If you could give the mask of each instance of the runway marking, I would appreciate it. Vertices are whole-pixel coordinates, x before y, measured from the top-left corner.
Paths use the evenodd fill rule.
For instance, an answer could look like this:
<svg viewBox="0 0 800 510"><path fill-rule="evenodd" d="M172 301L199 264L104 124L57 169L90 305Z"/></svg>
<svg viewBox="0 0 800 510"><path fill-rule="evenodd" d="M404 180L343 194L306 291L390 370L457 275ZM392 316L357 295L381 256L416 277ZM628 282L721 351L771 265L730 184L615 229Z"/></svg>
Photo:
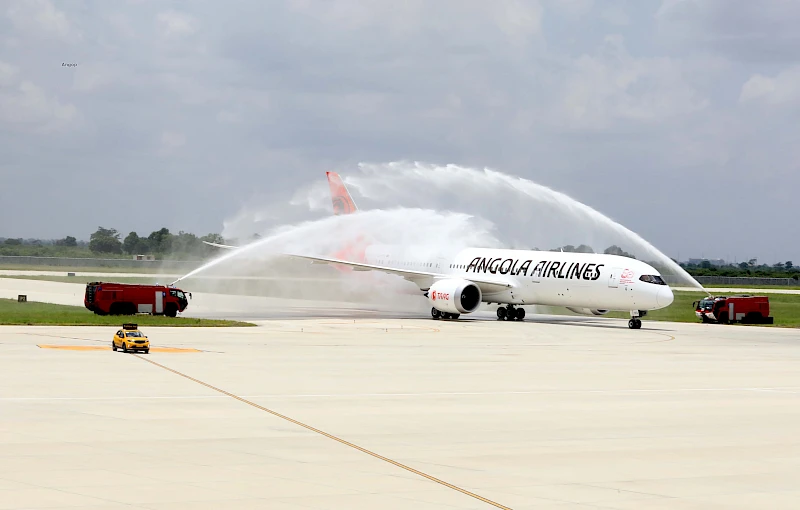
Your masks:
<svg viewBox="0 0 800 510"><path fill-rule="evenodd" d="M112 351L111 346L89 345L53 345L39 344L38 347L45 349L63 350L72 351ZM149 352L174 353L202 352L200 350L188 348L160 347L151 347Z"/></svg>
<svg viewBox="0 0 800 510"><path fill-rule="evenodd" d="M518 391L480 392L441 392L419 393L368 393L346 394L280 394L244 395L240 398L288 399L300 398L387 398L461 396L497 396L520 395L553 394L624 394L628 393L635 394L711 392L756 392L790 394L800 394L800 387L741 387L739 388L694 388L672 389L626 389L586 390L540 390ZM187 395L183 396L128 396L106 397L0 397L0 401L94 401L117 400L200 400L229 398L225 395Z"/></svg>
<svg viewBox="0 0 800 510"><path fill-rule="evenodd" d="M133 355L153 365L163 369L248 405L335 441L417 475L500 509L508 510L512 509L474 493L406 465L383 456L333 435L255 403L251 401L216 387L140 355Z"/></svg>

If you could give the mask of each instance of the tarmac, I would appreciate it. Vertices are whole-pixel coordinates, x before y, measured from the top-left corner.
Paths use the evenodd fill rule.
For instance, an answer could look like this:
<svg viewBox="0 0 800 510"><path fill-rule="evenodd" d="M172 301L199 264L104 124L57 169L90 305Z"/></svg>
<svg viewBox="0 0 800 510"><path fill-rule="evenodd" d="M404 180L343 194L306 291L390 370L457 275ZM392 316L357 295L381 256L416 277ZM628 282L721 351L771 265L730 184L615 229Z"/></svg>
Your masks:
<svg viewBox="0 0 800 510"><path fill-rule="evenodd" d="M626 321L607 318L531 315L523 323L495 321L488 313L453 321L431 321L410 308L393 314L390 305L359 310L354 304L327 303L333 317L319 316L324 303L289 303L271 312L275 300L248 296L246 312L258 328L145 328L154 350L145 356L110 351L114 327L0 327L0 510L46 508L183 510L206 509L608 509L795 509L800 507L800 369L799 330L725 325L645 322L641 330L628 330ZM83 298L81 285L0 278L0 297L12 297L22 289L32 299L73 304ZM192 304L200 315L220 305L220 314L236 315L234 297L196 294Z"/></svg>

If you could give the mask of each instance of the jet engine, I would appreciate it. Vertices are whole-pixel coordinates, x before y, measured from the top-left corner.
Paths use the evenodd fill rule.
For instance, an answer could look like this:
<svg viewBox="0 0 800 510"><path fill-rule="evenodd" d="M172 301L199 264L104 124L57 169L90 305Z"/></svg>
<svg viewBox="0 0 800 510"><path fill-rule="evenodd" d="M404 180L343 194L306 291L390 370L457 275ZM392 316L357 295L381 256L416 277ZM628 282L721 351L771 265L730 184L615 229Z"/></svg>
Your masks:
<svg viewBox="0 0 800 510"><path fill-rule="evenodd" d="M480 288L475 284L467 280L459 279L444 279L435 282L430 288L427 295L429 301L433 307L442 312L455 314L470 313L477 310L482 300L482 294Z"/></svg>
<svg viewBox="0 0 800 510"><path fill-rule="evenodd" d="M584 315L593 315L597 316L606 314L609 310L603 310L584 308L578 308L566 307L572 312Z"/></svg>

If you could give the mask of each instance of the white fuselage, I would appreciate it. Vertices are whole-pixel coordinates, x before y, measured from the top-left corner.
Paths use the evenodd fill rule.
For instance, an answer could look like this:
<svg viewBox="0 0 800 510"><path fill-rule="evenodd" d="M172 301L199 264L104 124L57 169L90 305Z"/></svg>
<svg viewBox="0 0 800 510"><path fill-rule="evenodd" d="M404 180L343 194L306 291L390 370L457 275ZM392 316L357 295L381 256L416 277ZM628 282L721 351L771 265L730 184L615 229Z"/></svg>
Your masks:
<svg viewBox="0 0 800 510"><path fill-rule="evenodd" d="M494 293L483 293L483 302L522 305L530 304L582 308L597 310L652 310L670 306L674 296L668 286L640 280L643 275L660 276L658 271L646 263L626 257L602 254L478 248L469 248L448 254L430 247L408 247L385 245L370 245L364 251L365 263L399 269L444 274L461 279L488 277L512 284L512 288Z"/></svg>

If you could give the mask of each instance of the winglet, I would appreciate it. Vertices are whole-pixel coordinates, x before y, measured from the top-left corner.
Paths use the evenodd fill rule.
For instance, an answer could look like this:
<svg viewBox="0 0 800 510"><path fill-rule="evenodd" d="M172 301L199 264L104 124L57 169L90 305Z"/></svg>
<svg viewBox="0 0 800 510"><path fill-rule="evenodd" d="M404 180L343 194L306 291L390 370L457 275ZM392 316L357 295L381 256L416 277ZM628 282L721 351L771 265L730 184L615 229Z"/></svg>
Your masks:
<svg viewBox="0 0 800 510"><path fill-rule="evenodd" d="M334 213L335 215L350 214L357 211L357 207L340 177L337 172L326 172L329 185Z"/></svg>

